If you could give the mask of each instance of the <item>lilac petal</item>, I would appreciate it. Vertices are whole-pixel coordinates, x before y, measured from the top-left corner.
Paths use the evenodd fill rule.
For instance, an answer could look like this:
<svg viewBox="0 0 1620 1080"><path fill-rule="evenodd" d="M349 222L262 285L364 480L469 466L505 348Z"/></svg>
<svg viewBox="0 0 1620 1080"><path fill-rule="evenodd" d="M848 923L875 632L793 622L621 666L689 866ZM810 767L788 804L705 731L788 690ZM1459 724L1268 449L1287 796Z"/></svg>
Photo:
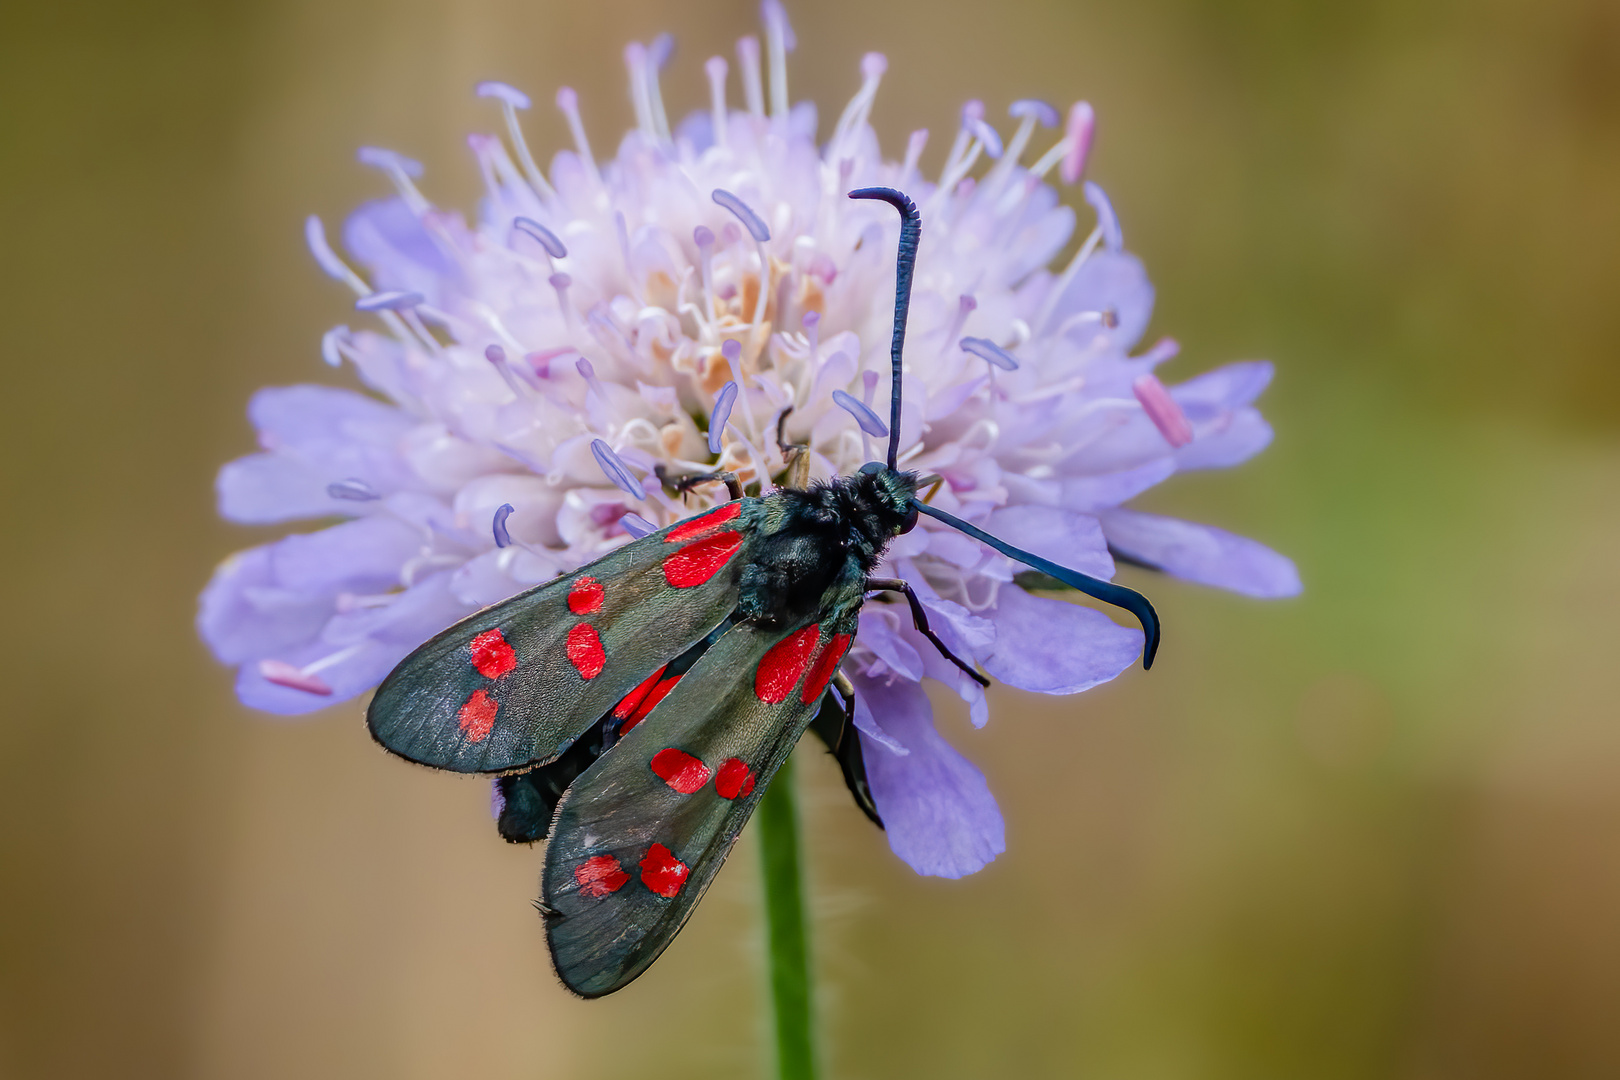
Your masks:
<svg viewBox="0 0 1620 1080"><path fill-rule="evenodd" d="M1077 348L1084 349L1104 333L1112 344L1123 350L1133 347L1147 328L1156 294L1141 262L1130 254L1105 252L1095 253L1083 264L1056 306L1051 325L1059 326L1076 314L1084 312L1109 312L1115 324L1112 328L1097 320L1072 326L1066 336Z"/></svg>
<svg viewBox="0 0 1620 1080"><path fill-rule="evenodd" d="M1084 197L1096 212L1099 226L1103 229L1104 244L1107 251L1116 254L1122 251L1123 246L1122 233L1118 220L1110 201L1102 188L1092 181L1086 181L1083 187Z"/></svg>
<svg viewBox="0 0 1620 1080"><path fill-rule="evenodd" d="M897 679L891 682L856 677L857 692L886 731L900 741L910 753L903 756L878 752L876 743L862 734L869 783L892 850L919 874L956 879L978 871L1005 850L1004 822L982 774L935 731L930 703L917 683Z"/></svg>
<svg viewBox="0 0 1620 1080"><path fill-rule="evenodd" d="M248 406L248 416L258 433L261 446L269 450L285 447L323 447L338 437L392 445L416 424L404 411L351 390L326 386L305 384L261 389L254 394Z"/></svg>
<svg viewBox="0 0 1620 1080"><path fill-rule="evenodd" d="M1016 359L1008 352L987 339L970 337L965 337L959 340L959 345L962 350L971 353L1004 370L1017 370L1019 365Z"/></svg>
<svg viewBox="0 0 1620 1080"><path fill-rule="evenodd" d="M717 398L709 420L707 440L710 453L718 453L721 449L723 431L731 413L738 391L738 384L734 381L728 381L721 390Z"/></svg>
<svg viewBox="0 0 1620 1080"><path fill-rule="evenodd" d="M1225 468L1242 463L1268 446L1273 438L1272 429L1256 409L1245 407L1220 419L1214 430L1205 430L1190 444L1175 451L1175 465L1182 470Z"/></svg>
<svg viewBox="0 0 1620 1080"><path fill-rule="evenodd" d="M843 390L833 390L832 397L834 402L855 418L860 428L870 436L881 438L888 436L889 430L887 426L872 409Z"/></svg>
<svg viewBox="0 0 1620 1080"><path fill-rule="evenodd" d="M1163 481L1175 472L1176 464L1170 457L1162 457L1136 467L1097 475L1066 478L1062 485L1061 503L1066 508L1085 513L1091 513L1116 506Z"/></svg>
<svg viewBox="0 0 1620 1080"><path fill-rule="evenodd" d="M598 438L591 441L591 451L602 470L612 482L627 493L638 499L645 495L641 486L621 460L604 440Z"/></svg>
<svg viewBox="0 0 1620 1080"><path fill-rule="evenodd" d="M857 640L872 651L889 669L912 681L920 680L924 673L923 661L914 647L898 635L886 614L873 609L892 605L867 604L860 614ZM904 618L909 622L909 611Z"/></svg>
<svg viewBox="0 0 1620 1080"><path fill-rule="evenodd" d="M762 243L770 241L770 232L762 218L740 198L731 192L721 189L716 189L711 193L714 202L728 210L738 218L756 241Z"/></svg>
<svg viewBox="0 0 1620 1080"><path fill-rule="evenodd" d="M358 260L372 270L377 289L415 292L436 299L442 295L446 282L457 281L461 276L460 267L447 256L416 214L402 199L396 197L365 203L350 215L343 225L343 244Z"/></svg>
<svg viewBox="0 0 1620 1080"><path fill-rule="evenodd" d="M1105 579L1113 577L1114 567L1101 526L1095 517L1054 507L1035 505L1019 505L1000 508L993 512L983 526L986 531L1010 544L1082 573ZM1015 565L1015 571L1025 569Z"/></svg>
<svg viewBox="0 0 1620 1080"><path fill-rule="evenodd" d="M1113 510L1102 515L1103 529L1111 544L1120 552L1182 578L1256 597L1277 598L1296 595L1303 589L1293 562L1259 543L1210 526L1126 510Z"/></svg>
<svg viewBox="0 0 1620 1080"><path fill-rule="evenodd" d="M410 651L410 647L369 641L360 644L344 656L340 663L313 672L330 691L327 695L313 693L267 679L257 662L242 665L237 671L236 694L246 706L279 715L302 715L345 701L375 686ZM316 642L274 659L298 670L344 651L329 644Z"/></svg>
<svg viewBox="0 0 1620 1080"><path fill-rule="evenodd" d="M270 546L272 568L277 586L307 593L331 593L343 589L356 592L381 591L398 585L403 564L421 552L423 540L417 529L389 515L358 518L314 533L290 535Z"/></svg>
<svg viewBox="0 0 1620 1080"><path fill-rule="evenodd" d="M1247 361L1226 365L1188 380L1171 388L1170 393L1177 403L1196 420L1204 409L1233 409L1250 404L1267 388L1274 374L1274 366L1268 361Z"/></svg>
<svg viewBox="0 0 1620 1080"><path fill-rule="evenodd" d="M1139 629L1122 627L1095 609L1054 599L1032 596L1015 586L1003 585L998 593L997 606L992 615L997 634L994 650L984 662L985 670L999 682L1046 694L1073 694L1110 680L1132 664L1143 648L1143 634Z"/></svg>
<svg viewBox="0 0 1620 1080"><path fill-rule="evenodd" d="M314 596L280 587L275 580L269 546L263 546L231 555L217 569L200 597L197 624L199 634L222 663L237 664L311 641L334 610L330 596Z"/></svg>
<svg viewBox="0 0 1620 1080"><path fill-rule="evenodd" d="M235 460L221 467L216 483L218 513L225 519L244 524L262 524L354 512L353 508L335 502L328 488L330 482L322 471L296 458L278 454L260 453Z"/></svg>
<svg viewBox="0 0 1620 1080"><path fill-rule="evenodd" d="M862 747L869 750L871 745L880 746L893 755L904 756L911 752L891 735L884 731L877 719L872 715L868 702L857 689L855 696L855 706L853 716L853 725L869 742ZM852 679L857 676L850 672Z"/></svg>

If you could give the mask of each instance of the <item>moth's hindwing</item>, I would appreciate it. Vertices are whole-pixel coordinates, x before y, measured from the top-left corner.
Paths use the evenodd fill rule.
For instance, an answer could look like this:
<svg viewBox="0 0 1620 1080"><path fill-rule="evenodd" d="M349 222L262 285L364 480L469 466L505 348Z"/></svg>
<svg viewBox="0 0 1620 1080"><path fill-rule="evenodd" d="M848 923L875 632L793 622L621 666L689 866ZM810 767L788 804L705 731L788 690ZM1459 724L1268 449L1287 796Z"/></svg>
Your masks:
<svg viewBox="0 0 1620 1080"><path fill-rule="evenodd" d="M669 944L711 882L770 781L818 709L828 683L849 646L854 609L845 617L768 630L743 622L728 629L648 717L587 770L562 798L554 821L542 881L551 954L563 983L584 997L599 997L621 988L647 968Z"/></svg>
<svg viewBox="0 0 1620 1080"><path fill-rule="evenodd" d="M417 649L382 682L369 707L367 721L374 738L388 750L415 762L461 772L501 772L553 759L651 673L717 627L736 606L741 568L746 564L760 511L757 498L728 503L625 545L596 562L470 616Z"/></svg>

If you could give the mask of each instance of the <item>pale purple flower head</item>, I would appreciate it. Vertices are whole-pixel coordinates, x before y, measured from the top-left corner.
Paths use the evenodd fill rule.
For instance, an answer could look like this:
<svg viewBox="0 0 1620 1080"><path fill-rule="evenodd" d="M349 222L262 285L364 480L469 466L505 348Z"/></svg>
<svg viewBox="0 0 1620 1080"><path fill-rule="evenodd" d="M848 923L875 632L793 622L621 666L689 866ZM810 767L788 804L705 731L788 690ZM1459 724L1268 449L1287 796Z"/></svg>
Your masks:
<svg viewBox="0 0 1620 1080"><path fill-rule="evenodd" d="M791 29L773 4L763 54L752 37L738 43L739 81L721 57L707 61L712 106L670 126L658 86L667 45L625 51L636 121L611 158L596 158L569 88L555 94L574 141L541 170L518 127L527 96L499 82L479 86L503 116L506 135L468 140L487 189L473 218L435 206L416 184L417 163L384 150L361 153L394 191L352 213L341 231L346 263L313 217L306 232L318 266L356 293L356 314L320 342L327 363L350 366L364 390L307 384L259 391L248 407L262 449L221 469L220 513L242 523L308 522L307 530L227 558L202 594L198 628L219 659L238 668L237 693L247 705L279 714L306 713L366 692L413 648L467 613L598 558L612 548L726 497L702 488L683 504L653 474L726 469L767 486L786 466L773 434L784 409L788 440L810 445L813 476L846 474L883 453L897 221L891 209L844 198L856 186L896 186L917 200L923 227L907 341L900 466L943 478L931 501L1016 545L1096 577L1112 577L1116 554L1194 581L1270 598L1299 591L1293 564L1263 546L1217 529L1122 508L1128 500L1177 472L1235 465L1267 446L1272 433L1252 404L1272 376L1267 362L1237 363L1168 387L1154 371L1177 351L1169 341L1136 353L1154 294L1100 187L1084 189L1098 222L1072 258L1053 266L1076 226L1047 177L1078 181L1092 146L1092 109L1077 104L1057 141L1036 153L1031 142L1060 115L1044 102L1016 102L1007 136L971 101L937 177L917 169L926 133L913 134L902 162L884 159L868 121L887 65L877 53L862 59L860 87L819 142L816 108L787 94ZM916 633L904 605L870 601L848 660L870 782L895 852L920 873L957 877L977 870L1003 850L1002 819L982 775L938 734L920 681L933 678L966 700L974 725L989 718L983 692ZM1143 635L1095 610L1027 592L1013 581L1023 567L927 517L893 545L881 574L912 582L945 643L1009 686L1070 695L1116 677L1140 653Z"/></svg>

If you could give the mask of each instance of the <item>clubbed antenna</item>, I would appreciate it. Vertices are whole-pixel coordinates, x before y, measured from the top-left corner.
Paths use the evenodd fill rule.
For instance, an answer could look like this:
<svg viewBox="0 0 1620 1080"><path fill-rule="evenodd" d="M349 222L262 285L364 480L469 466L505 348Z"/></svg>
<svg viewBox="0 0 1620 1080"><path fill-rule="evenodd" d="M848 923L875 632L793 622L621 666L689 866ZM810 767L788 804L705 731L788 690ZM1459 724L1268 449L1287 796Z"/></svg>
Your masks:
<svg viewBox="0 0 1620 1080"><path fill-rule="evenodd" d="M1059 565L1009 544L953 515L913 499L910 505L921 513L934 518L994 548L1009 557L1055 578L1065 584L1101 601L1130 611L1141 623L1145 637L1143 656L1143 669L1151 668L1160 640L1160 629L1157 614L1146 597L1124 586L1092 577Z"/></svg>
<svg viewBox="0 0 1620 1080"><path fill-rule="evenodd" d="M899 190L874 186L848 192L851 199L874 199L884 201L895 207L901 216L901 229L897 256L895 309L891 352L892 370L891 414L887 467L892 470L896 468L899 448L902 392L902 355L917 248L920 236L920 215L913 201Z"/></svg>

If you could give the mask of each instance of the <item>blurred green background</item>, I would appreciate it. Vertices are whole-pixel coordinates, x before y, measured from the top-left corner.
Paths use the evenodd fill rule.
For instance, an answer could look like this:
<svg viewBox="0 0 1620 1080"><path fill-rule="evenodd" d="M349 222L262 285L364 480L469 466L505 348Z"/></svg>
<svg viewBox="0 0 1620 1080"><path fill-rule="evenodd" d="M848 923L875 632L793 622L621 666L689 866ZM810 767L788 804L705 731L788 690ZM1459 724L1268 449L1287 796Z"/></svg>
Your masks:
<svg viewBox="0 0 1620 1080"><path fill-rule="evenodd" d="M855 811L826 760L807 754L804 779L828 1077L1351 1078L1615 1077L1620 1069L1620 356L1620 7L1611 0L1371 0L1087 0L1083 3L819 0L790 7L800 40L791 87L821 103L824 135L871 48L891 58L875 121L891 156L914 126L949 131L963 99L1090 98L1101 114L1093 165L1160 288L1154 329L1184 343L1175 378L1233 358L1273 357L1280 376L1264 403L1277 444L1244 469L1172 482L1151 505L1256 536L1298 559L1308 590L1300 600L1266 605L1171 582L1149 582L1169 628L1159 666L1075 699L996 691L984 732L952 712L941 726L986 771L1007 815L1008 854L961 883L914 877ZM700 61L758 26L751 2L555 4L552 0L127 0L0 9L0 294L8 301L0 409L6 714L0 760L0 1074L9 1077L755 1077L766 1061L754 850L748 837L685 933L646 978L599 1004L573 1001L555 984L531 907L540 854L500 843L488 821L486 786L406 767L371 746L355 702L295 723L247 713L192 632L194 597L219 557L270 536L214 519L213 471L253 445L243 406L259 384L330 380L316 346L348 306L303 250L303 215L335 221L382 183L352 159L357 144L385 144L428 162L428 191L467 206L476 180L462 135L496 123L470 86L498 76L534 93L530 140L552 148L566 137L550 91L576 85L599 148L630 123L619 50L667 28L678 36L664 94L680 113L704 100Z"/></svg>

